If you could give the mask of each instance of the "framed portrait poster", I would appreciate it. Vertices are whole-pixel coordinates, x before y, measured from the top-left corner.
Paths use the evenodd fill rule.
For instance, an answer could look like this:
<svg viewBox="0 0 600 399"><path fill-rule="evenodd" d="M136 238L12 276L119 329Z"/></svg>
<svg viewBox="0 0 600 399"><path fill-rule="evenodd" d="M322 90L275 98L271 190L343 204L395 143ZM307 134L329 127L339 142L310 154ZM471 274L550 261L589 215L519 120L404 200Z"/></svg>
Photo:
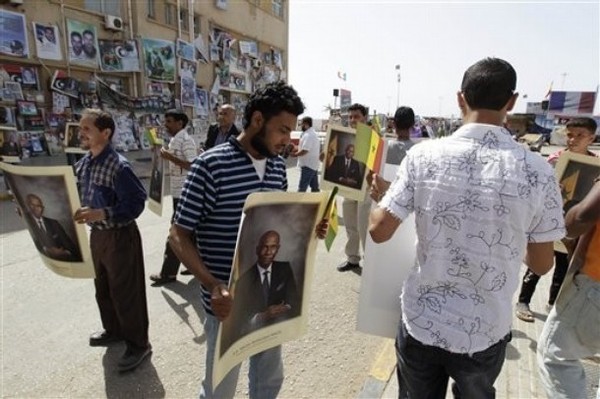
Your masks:
<svg viewBox="0 0 600 399"><path fill-rule="evenodd" d="M307 331L309 300L317 243L315 228L325 210L329 192L323 191L318 193L290 193L276 192L251 194L246 200L236 246L229 286L233 299L231 315L220 325L216 345L213 373L213 386L217 385L227 372L248 357L301 336ZM264 272L269 273L268 282L264 281ZM270 265L267 269L260 265Z"/></svg>
<svg viewBox="0 0 600 399"><path fill-rule="evenodd" d="M80 148L79 133L79 123L68 123L65 126L64 139L64 143L65 153L87 154L87 150Z"/></svg>
<svg viewBox="0 0 600 399"><path fill-rule="evenodd" d="M164 189L164 159L160 156L161 146L155 144L152 148L152 164L148 200L148 208L153 212L159 216L162 216Z"/></svg>
<svg viewBox="0 0 600 399"><path fill-rule="evenodd" d="M559 158L555 168L556 176L561 188L561 193L563 200L563 208L565 212L578 203L585 197L592 187L594 183L594 179L600 175L600 158L591 156L574 153L566 150ZM567 253L566 249L560 240L555 243L555 250L560 252Z"/></svg>
<svg viewBox="0 0 600 399"><path fill-rule="evenodd" d="M359 201L364 201L367 192L366 173L366 166L364 162L355 159L356 129L339 126L330 126L328 130L324 148L325 156L323 162L321 181L321 185L323 189L331 189L337 185L339 195L351 199Z"/></svg>
<svg viewBox="0 0 600 399"><path fill-rule="evenodd" d="M94 278L95 274L85 225L76 223L73 219L74 212L81 207L72 166L39 167L10 165L0 162L0 167L3 171L14 196L24 223L28 229L34 244L43 262L50 270L62 276L74 278Z"/></svg>

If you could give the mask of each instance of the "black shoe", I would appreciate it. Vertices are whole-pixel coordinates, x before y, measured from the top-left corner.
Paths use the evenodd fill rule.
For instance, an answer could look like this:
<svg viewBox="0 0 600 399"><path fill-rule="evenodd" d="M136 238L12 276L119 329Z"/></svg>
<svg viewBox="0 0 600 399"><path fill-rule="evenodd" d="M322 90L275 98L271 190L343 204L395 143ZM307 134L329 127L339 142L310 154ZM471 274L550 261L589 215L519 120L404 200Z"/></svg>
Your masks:
<svg viewBox="0 0 600 399"><path fill-rule="evenodd" d="M360 265L358 264L352 263L348 261L346 261L338 266L337 269L340 272L344 272L359 268L360 268Z"/></svg>
<svg viewBox="0 0 600 399"><path fill-rule="evenodd" d="M159 274L153 274L149 277L153 282L150 286L157 287L158 287L166 284L172 282L176 281L176 277L163 276Z"/></svg>
<svg viewBox="0 0 600 399"><path fill-rule="evenodd" d="M181 271L180 274L183 275L192 275L192 272L188 271L190 270L185 269Z"/></svg>
<svg viewBox="0 0 600 399"><path fill-rule="evenodd" d="M102 330L94 333L90 336L89 341L89 345L93 347L102 346L109 346L110 344L118 342L122 340L122 338L114 334Z"/></svg>
<svg viewBox="0 0 600 399"><path fill-rule="evenodd" d="M128 346L125 352L121 358L118 363L118 368L119 372L123 372L133 370L139 366L147 356L151 354L152 350L150 344L145 348L132 348Z"/></svg>

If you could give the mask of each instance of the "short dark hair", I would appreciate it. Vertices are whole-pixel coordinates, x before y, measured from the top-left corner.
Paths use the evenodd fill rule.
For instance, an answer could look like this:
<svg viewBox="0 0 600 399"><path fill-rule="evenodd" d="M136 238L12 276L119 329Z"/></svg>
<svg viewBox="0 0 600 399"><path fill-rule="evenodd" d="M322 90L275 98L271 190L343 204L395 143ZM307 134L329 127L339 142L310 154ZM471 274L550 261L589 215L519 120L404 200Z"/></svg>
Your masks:
<svg viewBox="0 0 600 399"><path fill-rule="evenodd" d="M82 34L83 35L89 35L93 37L94 37L94 34L91 30L87 29L83 31Z"/></svg>
<svg viewBox="0 0 600 399"><path fill-rule="evenodd" d="M313 125L313 121L311 117L305 116L307 117L303 117L301 121L303 124L305 123L309 125L309 127L312 127Z"/></svg>
<svg viewBox="0 0 600 399"><path fill-rule="evenodd" d="M102 131L108 128L112 131L109 136L109 140L112 140L115 130L115 123L110 113L107 112L100 109L93 109L87 108L82 113L82 117L90 116L94 118L94 122L93 123L95 127Z"/></svg>
<svg viewBox="0 0 600 399"><path fill-rule="evenodd" d="M304 112L305 106L295 90L283 81L280 81L268 84L251 94L244 110L244 129L250 126L252 114L256 111L260 111L265 120L265 123L273 117L285 111L297 116Z"/></svg>
<svg viewBox="0 0 600 399"><path fill-rule="evenodd" d="M177 121L179 121L183 122L183 127L185 128L189 120L188 116L181 110L177 109L170 109L166 111L165 116L166 117L171 117Z"/></svg>
<svg viewBox="0 0 600 399"><path fill-rule="evenodd" d="M566 125L566 129L573 128L583 128L587 130L592 134L595 134L597 128L597 124L594 119L587 117L578 117L570 120Z"/></svg>
<svg viewBox="0 0 600 399"><path fill-rule="evenodd" d="M465 71L461 86L461 90L466 101L470 108L474 110L485 109L499 111L504 107L513 95L515 90L517 77L514 68L507 62L501 59L495 58L485 58L472 65Z"/></svg>
<svg viewBox="0 0 600 399"><path fill-rule="evenodd" d="M70 36L71 38L75 37L79 37L81 40L81 34L79 32L75 31L73 32L71 32Z"/></svg>
<svg viewBox="0 0 600 399"><path fill-rule="evenodd" d="M367 109L364 105L357 103L353 103L348 109L349 113L351 111L359 111L362 115L366 117L368 113Z"/></svg>
<svg viewBox="0 0 600 399"><path fill-rule="evenodd" d="M409 107L405 106L400 106L396 111L394 117L394 124L396 129L401 129L403 130L411 128L415 123L415 115L413 109Z"/></svg>

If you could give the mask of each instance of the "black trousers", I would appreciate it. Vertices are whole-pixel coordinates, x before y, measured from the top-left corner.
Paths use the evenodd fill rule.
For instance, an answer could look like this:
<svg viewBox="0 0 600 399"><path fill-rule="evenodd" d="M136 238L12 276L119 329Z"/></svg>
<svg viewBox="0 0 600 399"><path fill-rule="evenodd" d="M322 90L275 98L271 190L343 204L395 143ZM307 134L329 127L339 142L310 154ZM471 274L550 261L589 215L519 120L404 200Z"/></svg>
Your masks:
<svg viewBox="0 0 600 399"><path fill-rule="evenodd" d="M149 344L148 333L149 321L145 285L145 275L142 243L137 224L134 222L123 228L108 230L92 230L90 240L90 246L96 274L95 282L96 294L96 299L99 309L103 327L107 332L121 336L126 342L128 346L135 348L146 348Z"/></svg>
<svg viewBox="0 0 600 399"><path fill-rule="evenodd" d="M551 286L550 287L548 304L553 305L560 290L562 283L564 280L569 264L569 262L567 254L555 251L554 253L555 263ZM527 269L522 281L521 289L518 302L529 304L535 290L540 277L529 269Z"/></svg>
<svg viewBox="0 0 600 399"><path fill-rule="evenodd" d="M165 276L167 277L172 276L176 276L179 270L180 262L167 240L165 247L163 264L160 273L161 276ZM173 223L178 203L178 198L172 197L173 205L173 213L171 219L171 224Z"/></svg>

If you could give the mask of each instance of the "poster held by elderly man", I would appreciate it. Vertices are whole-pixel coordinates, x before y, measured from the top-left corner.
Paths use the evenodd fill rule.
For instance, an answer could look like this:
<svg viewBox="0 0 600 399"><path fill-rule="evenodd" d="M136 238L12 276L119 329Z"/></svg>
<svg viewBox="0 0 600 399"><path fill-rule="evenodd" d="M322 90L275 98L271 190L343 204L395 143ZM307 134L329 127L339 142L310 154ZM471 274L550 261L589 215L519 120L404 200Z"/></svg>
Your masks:
<svg viewBox="0 0 600 399"><path fill-rule="evenodd" d="M0 162L0 166L14 195L22 219L27 228L44 264L52 271L62 276L74 278L94 278L95 276L87 235L84 225L76 224L73 219L73 215L80 206L73 169L68 166L42 167L16 166Z"/></svg>
<svg viewBox="0 0 600 399"><path fill-rule="evenodd" d="M310 287L317 243L315 229L324 212L329 192L315 193L254 193L247 198L236 247L229 286L233 299L232 313L220 325L216 345L213 373L213 386L217 385L230 370L244 360L253 355L299 337L307 332Z"/></svg>

